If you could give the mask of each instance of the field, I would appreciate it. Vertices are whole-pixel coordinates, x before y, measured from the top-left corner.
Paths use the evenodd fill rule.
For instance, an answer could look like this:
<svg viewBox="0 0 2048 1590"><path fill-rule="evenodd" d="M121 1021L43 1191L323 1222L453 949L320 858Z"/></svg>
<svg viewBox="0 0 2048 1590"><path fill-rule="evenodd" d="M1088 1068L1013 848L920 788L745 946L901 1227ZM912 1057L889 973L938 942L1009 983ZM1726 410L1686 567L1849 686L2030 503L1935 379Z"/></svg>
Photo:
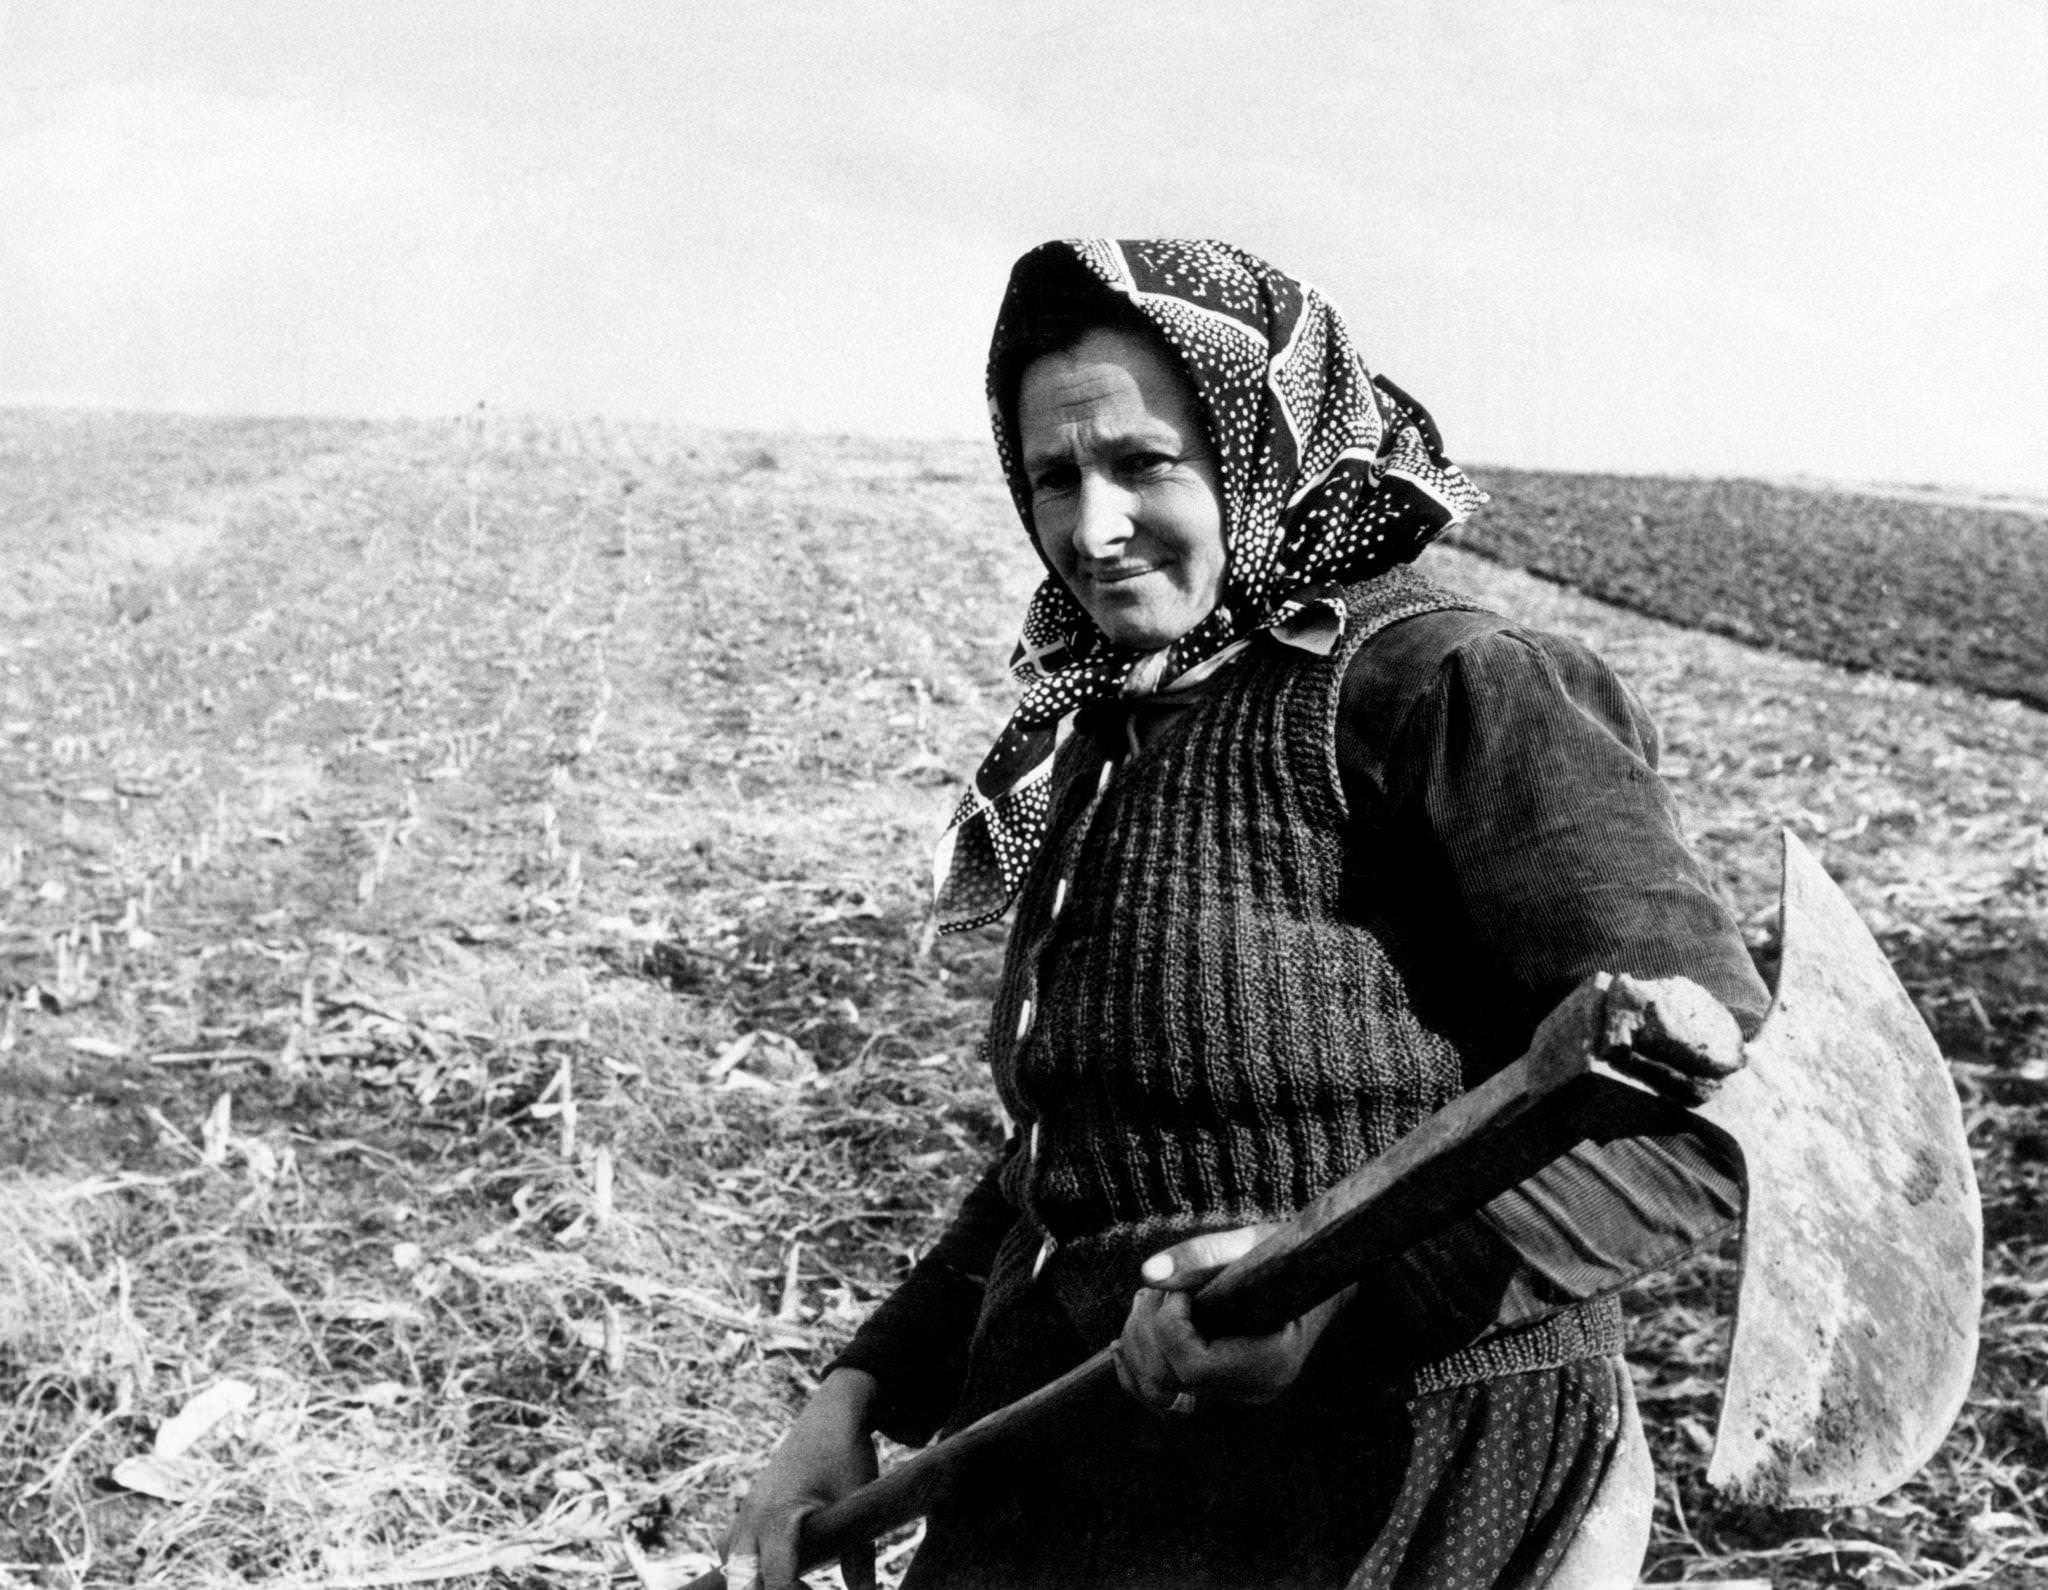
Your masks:
<svg viewBox="0 0 2048 1590"><path fill-rule="evenodd" d="M1035 572L983 447L741 436L484 416L436 425L205 421L0 412L0 1586L632 1584L632 1551L702 1569L733 1498L834 1348L931 1235L1000 1128L971 1053L1001 936L929 937L924 892L928 844L1009 699L1002 661ZM1758 487L1489 473L1507 531L1428 554L1438 575L1603 650L1651 703L1694 835L1767 955L1781 825L1813 843L1877 929L1950 1054L1981 1163L1990 1253L1985 1352L1967 1413L1934 1465L1884 1504L1837 1515L1752 1513L1715 1500L1702 1481L1724 1335L1725 1257L1656 1283L1633 1300L1639 1384L1664 1478L1650 1578L1796 1585L2048 1585L2048 719L2023 703L2041 607L2007 608L2019 575L1945 563L1936 551L1981 531L2038 570L2032 522L1842 497L1830 524L1884 526L1853 569L1805 557L1676 609L1633 552L1638 500L1703 543L1728 517L1806 523L1810 504ZM1910 647L1917 683L1870 669L1902 654L1828 641L1871 633L1875 591L2007 636L2025 677L1972 672L1997 647ZM1682 629L1528 575L1515 561L1593 583L1586 560L1636 571L1613 595L1693 621ZM1793 601L1826 620L1795 634L1779 617Z"/></svg>
<svg viewBox="0 0 2048 1590"><path fill-rule="evenodd" d="M2048 539L2039 514L1729 480L1685 480L1484 470L1493 505L1463 532L1461 545L1654 617L1858 669L1875 669L1919 681L1958 684L2048 708Z"/></svg>

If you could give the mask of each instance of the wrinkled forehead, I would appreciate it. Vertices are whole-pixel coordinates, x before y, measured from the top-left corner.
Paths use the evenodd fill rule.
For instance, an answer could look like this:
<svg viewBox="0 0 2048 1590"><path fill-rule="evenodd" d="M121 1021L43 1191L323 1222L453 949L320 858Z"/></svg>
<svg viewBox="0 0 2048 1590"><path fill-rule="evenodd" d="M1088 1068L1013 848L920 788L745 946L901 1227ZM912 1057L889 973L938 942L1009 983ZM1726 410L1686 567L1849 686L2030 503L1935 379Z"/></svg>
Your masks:
<svg viewBox="0 0 2048 1590"><path fill-rule="evenodd" d="M1207 439L1207 429L1193 385L1171 351L1156 337L1100 328L1083 336L1074 346L1041 355L1024 368L1018 387L1017 422L1020 446L1027 462L1050 447L1070 445L1070 432L1084 431L1096 439L1126 437L1182 446Z"/></svg>

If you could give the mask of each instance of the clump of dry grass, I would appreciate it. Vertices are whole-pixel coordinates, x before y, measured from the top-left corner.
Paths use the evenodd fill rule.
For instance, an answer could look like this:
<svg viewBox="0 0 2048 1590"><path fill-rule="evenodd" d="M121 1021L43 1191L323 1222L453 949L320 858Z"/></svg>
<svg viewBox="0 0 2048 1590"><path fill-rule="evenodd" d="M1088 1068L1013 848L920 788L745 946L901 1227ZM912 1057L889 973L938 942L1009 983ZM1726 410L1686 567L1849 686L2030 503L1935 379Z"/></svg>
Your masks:
<svg viewBox="0 0 2048 1590"><path fill-rule="evenodd" d="M12 1221L0 1278L29 1319L10 1319L0 1356L10 1397L0 1428L0 1492L9 1496L10 1550L79 1582L228 1583L313 1569L338 1544L375 1537L393 1505L430 1515L454 1492L444 1454L432 1431L390 1422L383 1392L315 1391L322 1366L310 1345L312 1318L280 1330L267 1316L297 1310L274 1276L260 1269L215 1189L184 1182L97 1186L15 1177L6 1185ZM187 1451L164 1454L160 1432L181 1408L231 1371L254 1390L253 1406Z"/></svg>
<svg viewBox="0 0 2048 1590"><path fill-rule="evenodd" d="M495 419L453 427L367 427L212 493L202 478L169 478L119 529L207 522L218 536L154 567L167 600L115 618L90 587L89 468L53 507L79 560L36 565L38 628L0 634L0 832L0 1144L0 1197L0 1571L54 1585L566 1583L626 1574L626 1539L702 1566L741 1487L833 1351L942 1222L998 1131L972 1052L1000 941L925 937L925 848L1009 699L1001 657L1036 568L978 451ZM1649 1288L1635 1306L1646 1405L1667 1478L1652 1576L1913 1585L2020 1582L2042 1562L2044 1240L2039 1218L2048 1082L2040 888L2044 734L2019 710L1795 662L1649 624L1447 553L1439 572L1614 656L1652 702L1695 831L1765 946L1780 821L1814 839L1899 956L1968 1085L1994 1240L1985 1370L1961 1430L1931 1471L1887 1506L1830 1519L1747 1517L1703 1491L1727 1271L1706 1264ZM178 1500L119 1483L191 1399L233 1381L254 1397L191 1448Z"/></svg>

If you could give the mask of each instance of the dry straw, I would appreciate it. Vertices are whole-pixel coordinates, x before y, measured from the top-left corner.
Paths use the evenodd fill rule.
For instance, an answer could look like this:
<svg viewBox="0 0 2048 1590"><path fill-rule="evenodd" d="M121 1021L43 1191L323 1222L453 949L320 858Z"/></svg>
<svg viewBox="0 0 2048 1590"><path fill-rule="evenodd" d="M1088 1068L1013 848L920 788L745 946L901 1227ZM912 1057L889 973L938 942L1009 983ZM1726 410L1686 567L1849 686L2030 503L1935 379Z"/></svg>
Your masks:
<svg viewBox="0 0 2048 1590"><path fill-rule="evenodd" d="M642 1584L707 1565L733 1501L832 1351L936 1230L1001 1131L972 1052L999 942L928 938L919 887L927 842L1004 708L1003 639L1035 575L993 476L969 450L742 438L490 416L460 428L7 416L0 435L40 458L40 532L0 626L7 764L0 856L0 1198L0 1575L55 1586ZM1689 823L1768 953L1773 827L1789 819L1816 842L1900 958L1967 1086L1994 1236L1985 1365L1963 1426L1925 1477L1884 1505L1836 1518L1747 1516L1701 1486L1723 1328L1716 1263L1659 1281L1634 1306L1642 1391L1665 1478L1652 1577L1667 1582L2021 1584L2048 1573L2040 1476L2048 1472L2048 1250L2036 1219L2048 1138L2047 732L2023 709L1772 656L1653 625L1448 553L1438 572L1614 656L1651 702ZM105 562L165 534L150 613L109 622ZM219 1403L226 1411L166 1457L162 1435Z"/></svg>

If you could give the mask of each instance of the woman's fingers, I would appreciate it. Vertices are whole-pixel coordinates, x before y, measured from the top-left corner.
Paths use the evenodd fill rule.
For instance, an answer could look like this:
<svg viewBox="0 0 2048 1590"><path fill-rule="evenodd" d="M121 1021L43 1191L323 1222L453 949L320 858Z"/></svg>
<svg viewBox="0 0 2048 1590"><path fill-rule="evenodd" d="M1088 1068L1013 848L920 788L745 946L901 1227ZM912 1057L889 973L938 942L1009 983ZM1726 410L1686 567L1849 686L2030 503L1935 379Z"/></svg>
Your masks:
<svg viewBox="0 0 2048 1590"><path fill-rule="evenodd" d="M726 1541L721 1559L727 1590L790 1590L796 1583L796 1541L802 1513L776 1513L743 1520Z"/></svg>
<svg viewBox="0 0 2048 1590"><path fill-rule="evenodd" d="M727 1533L721 1547L721 1566L728 1590L790 1590L796 1582L796 1548L802 1518L812 1507L772 1503L756 1506L751 1496Z"/></svg>
<svg viewBox="0 0 2048 1590"><path fill-rule="evenodd" d="M1170 1411L1184 1394L1221 1396L1236 1400L1267 1400L1292 1374L1280 1338L1232 1338L1207 1341L1194 1329L1187 1295L1145 1287L1135 1295L1115 1354L1119 1381L1127 1393L1157 1411Z"/></svg>
<svg viewBox="0 0 2048 1590"><path fill-rule="evenodd" d="M805 1516L873 1480L877 1472L870 1417L878 1392L877 1382L860 1370L834 1370L799 1416L743 1498L726 1541L724 1558L729 1590L790 1590L797 1581L800 1528ZM872 1555L865 1560L848 1559L850 1576L865 1573L872 1584ZM859 1579L847 1580L859 1590Z"/></svg>
<svg viewBox="0 0 2048 1590"><path fill-rule="evenodd" d="M1127 1393L1157 1411L1166 1411L1188 1387L1175 1370L1172 1356L1180 1353L1184 1345L1180 1339L1187 1331L1185 1299L1149 1287L1136 1293L1115 1353L1119 1379ZM1168 1313L1178 1303L1178 1319Z"/></svg>
<svg viewBox="0 0 2048 1590"><path fill-rule="evenodd" d="M728 1552L723 1561L722 1570L726 1590L760 1590L760 1564L758 1555L752 1551Z"/></svg>
<svg viewBox="0 0 2048 1590"><path fill-rule="evenodd" d="M772 1526L742 1541L729 1541L724 1549L722 1568L728 1590L800 1590L798 1551L803 1519L816 1509L808 1507L772 1520ZM846 1590L875 1590L877 1549L872 1542L856 1542L847 1546L837 1559Z"/></svg>
<svg viewBox="0 0 2048 1590"><path fill-rule="evenodd" d="M800 1515L789 1519L787 1527L772 1530L758 1542L759 1552L757 1560L759 1575L758 1590L793 1590L797 1577L795 1542L800 1519ZM727 1569L727 1590L734 1590L730 1560Z"/></svg>
<svg viewBox="0 0 2048 1590"><path fill-rule="evenodd" d="M798 1501L786 1499L744 1512L724 1543L722 1561L727 1590L801 1590L799 1553L803 1521L823 1503L819 1498ZM848 1590L874 1590L874 1552L872 1546L853 1548L841 1558Z"/></svg>
<svg viewBox="0 0 2048 1590"><path fill-rule="evenodd" d="M846 1590L876 1590L876 1546L871 1542L863 1542L849 1547L840 1555L839 1564Z"/></svg>
<svg viewBox="0 0 2048 1590"><path fill-rule="evenodd" d="M1166 1378L1177 1388L1198 1389L1215 1379L1217 1353L1214 1346L1198 1334L1193 1325L1187 1295L1181 1292L1161 1291L1153 1337L1164 1362Z"/></svg>
<svg viewBox="0 0 2048 1590"><path fill-rule="evenodd" d="M1119 1382L1127 1394L1150 1406L1159 1405L1166 1382L1165 1362L1156 1340L1151 1317L1156 1311L1161 1294L1141 1288L1134 1296L1113 1356Z"/></svg>
<svg viewBox="0 0 2048 1590"><path fill-rule="evenodd" d="M1119 1377L1127 1392L1154 1409L1167 1410L1182 1393L1255 1403L1272 1400L1299 1375L1309 1339L1296 1322L1266 1336L1205 1339L1194 1326L1188 1294L1145 1287L1136 1294L1118 1348Z"/></svg>
<svg viewBox="0 0 2048 1590"><path fill-rule="evenodd" d="M1292 1323L1266 1336L1204 1339L1193 1326L1185 1294L1168 1294L1161 1308L1160 1346L1171 1378L1179 1385L1198 1395L1220 1396L1234 1401L1257 1402L1269 1401L1295 1379L1300 1370L1299 1333Z"/></svg>
<svg viewBox="0 0 2048 1590"><path fill-rule="evenodd" d="M1192 1320L1192 1292L1218 1270L1244 1256L1275 1227L1264 1224L1198 1236L1151 1256L1142 1268L1145 1285L1136 1292L1117 1349L1118 1378L1128 1393L1156 1410L1169 1411L1183 1394L1252 1403L1270 1401L1294 1382L1333 1304L1312 1311L1310 1317L1263 1336L1204 1338Z"/></svg>

